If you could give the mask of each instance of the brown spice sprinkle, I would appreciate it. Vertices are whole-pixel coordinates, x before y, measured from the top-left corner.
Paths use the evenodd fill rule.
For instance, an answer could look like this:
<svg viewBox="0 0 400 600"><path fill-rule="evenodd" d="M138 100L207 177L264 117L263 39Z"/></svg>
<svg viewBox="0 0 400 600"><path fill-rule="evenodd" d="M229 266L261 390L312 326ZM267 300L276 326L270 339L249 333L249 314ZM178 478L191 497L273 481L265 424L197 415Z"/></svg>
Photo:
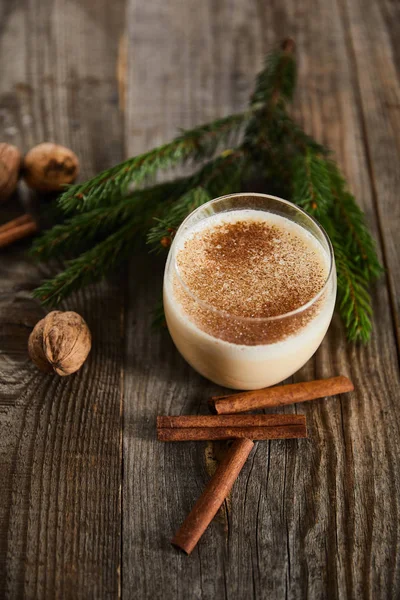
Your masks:
<svg viewBox="0 0 400 600"><path fill-rule="evenodd" d="M258 318L274 317L297 309L312 299L323 287L327 274L327 268L322 255L307 239L292 228L286 228L264 220L239 220L225 223L200 230L187 239L177 255L177 265L181 276L186 285L195 296L216 309L225 311L234 316Z"/></svg>

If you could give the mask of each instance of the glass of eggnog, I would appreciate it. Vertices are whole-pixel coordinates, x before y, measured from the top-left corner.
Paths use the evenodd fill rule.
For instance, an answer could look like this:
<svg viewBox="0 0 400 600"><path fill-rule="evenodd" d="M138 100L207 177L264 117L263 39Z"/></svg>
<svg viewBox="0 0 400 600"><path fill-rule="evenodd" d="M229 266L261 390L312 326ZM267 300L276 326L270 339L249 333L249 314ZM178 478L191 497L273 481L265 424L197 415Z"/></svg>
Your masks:
<svg viewBox="0 0 400 600"><path fill-rule="evenodd" d="M193 211L180 226L171 245L164 276L164 307L168 329L178 350L191 366L208 379L223 386L235 389L256 389L276 384L296 372L315 352L323 339L331 320L336 298L336 273L332 245L326 233L312 217L294 204L273 196L251 193L241 193L216 198Z"/></svg>

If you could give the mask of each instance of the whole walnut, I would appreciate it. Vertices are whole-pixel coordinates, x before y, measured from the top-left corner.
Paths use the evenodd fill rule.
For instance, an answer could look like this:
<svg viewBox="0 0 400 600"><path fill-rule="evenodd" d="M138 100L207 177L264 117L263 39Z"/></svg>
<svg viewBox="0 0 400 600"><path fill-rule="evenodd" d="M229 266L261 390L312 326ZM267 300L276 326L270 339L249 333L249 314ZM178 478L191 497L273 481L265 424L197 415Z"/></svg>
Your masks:
<svg viewBox="0 0 400 600"><path fill-rule="evenodd" d="M74 182L79 172L79 161L75 153L63 146L50 143L41 143L30 150L25 156L23 162L23 176L27 184L32 188L38 191L45 192L53 192L60 191L65 184L70 184Z"/></svg>
<svg viewBox="0 0 400 600"><path fill-rule="evenodd" d="M17 184L21 162L21 154L16 146L5 143L0 143L0 201L6 200L15 191Z"/></svg>
<svg viewBox="0 0 400 600"><path fill-rule="evenodd" d="M44 372L55 372L61 376L69 375L77 371L85 361L91 349L91 333L84 319L77 313L70 311L52 311L43 319L37 323L29 337L28 350L30 357L36 366Z"/></svg>

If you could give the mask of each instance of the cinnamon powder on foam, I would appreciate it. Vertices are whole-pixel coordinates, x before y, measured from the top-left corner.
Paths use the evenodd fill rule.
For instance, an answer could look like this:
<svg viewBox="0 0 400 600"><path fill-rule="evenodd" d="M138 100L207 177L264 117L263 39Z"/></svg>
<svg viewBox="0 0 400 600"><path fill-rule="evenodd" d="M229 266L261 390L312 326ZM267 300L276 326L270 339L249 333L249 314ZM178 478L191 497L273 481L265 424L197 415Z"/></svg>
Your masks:
<svg viewBox="0 0 400 600"><path fill-rule="evenodd" d="M326 263L315 247L292 229L265 221L238 220L205 228L192 234L178 251L176 260L180 276L193 295L218 311L224 311L233 317L258 318L275 317L297 309L311 300L323 287L327 274ZM200 306L175 282L174 291L185 312L199 327L212 335L232 342L250 345L277 341L293 333L314 317L319 307L318 303L299 317L269 322L264 333L259 325L242 323L234 319L230 320Z"/></svg>

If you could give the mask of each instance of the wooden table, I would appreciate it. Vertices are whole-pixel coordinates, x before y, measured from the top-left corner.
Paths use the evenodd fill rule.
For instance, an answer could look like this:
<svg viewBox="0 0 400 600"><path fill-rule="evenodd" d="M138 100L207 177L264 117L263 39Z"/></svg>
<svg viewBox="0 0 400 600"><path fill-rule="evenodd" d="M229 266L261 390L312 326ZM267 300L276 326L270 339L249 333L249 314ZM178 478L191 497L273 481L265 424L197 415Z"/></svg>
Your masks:
<svg viewBox="0 0 400 600"><path fill-rule="evenodd" d="M400 275L398 256L400 168L400 4L392 1L346 0L283 0L278 3L244 0L128 1L4 0L0 6L0 138L26 150L39 142L53 140L73 148L80 157L84 178L128 156L170 139L179 127L187 127L243 108L265 52L284 36L293 36L298 44L299 82L294 114L309 132L332 147L374 230L386 272L374 294L374 335L368 347L347 345L337 316L316 356L292 379L299 381L342 373L353 378L356 393L286 409L307 415L311 437L306 441L259 443L244 468L231 495L190 559L174 551L168 542L205 485L222 447L199 443L162 445L155 440L155 415L206 412L206 400L217 388L197 375L179 356L165 332L151 331L151 308L159 292L162 266L138 258L108 281L85 289L62 306L82 313L92 329L94 342L90 359L76 376L63 379L40 374L27 358L26 343L31 328L45 312L31 296L32 289L50 272L48 267L33 264L26 254L27 244L20 243L0 253L0 596L8 598L201 598L205 599L400 598L400 403L398 366ZM3 221L9 206L0 208Z"/></svg>

